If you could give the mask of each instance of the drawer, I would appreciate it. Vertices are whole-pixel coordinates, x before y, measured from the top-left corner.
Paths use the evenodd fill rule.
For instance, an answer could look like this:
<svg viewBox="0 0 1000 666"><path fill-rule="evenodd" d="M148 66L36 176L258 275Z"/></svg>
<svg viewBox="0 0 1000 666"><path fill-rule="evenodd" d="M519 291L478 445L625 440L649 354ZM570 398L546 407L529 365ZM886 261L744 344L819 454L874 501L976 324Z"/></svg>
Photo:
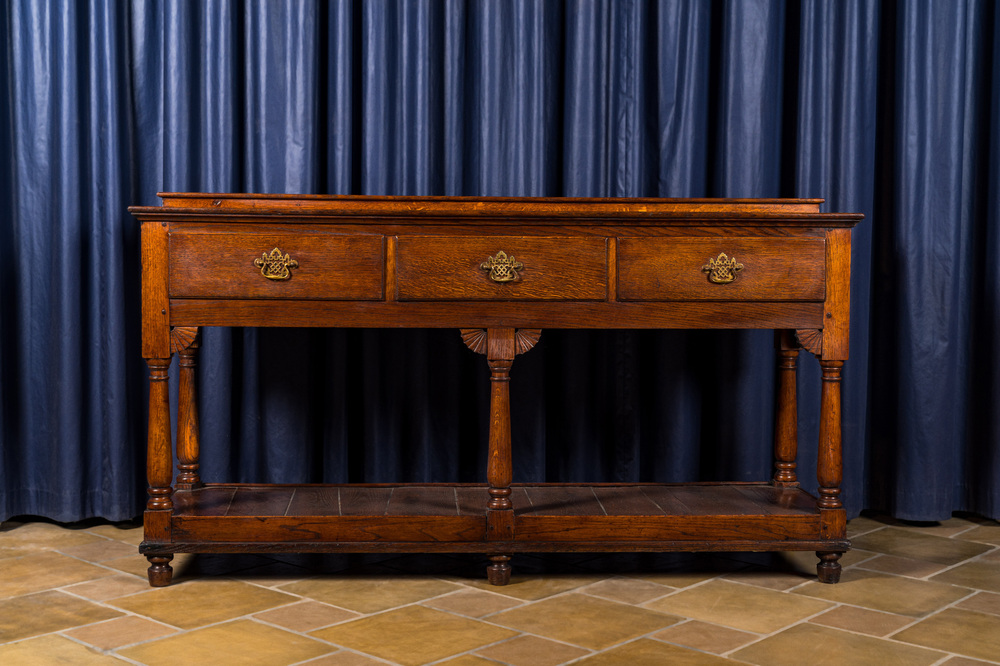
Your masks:
<svg viewBox="0 0 1000 666"><path fill-rule="evenodd" d="M506 236L412 237L397 238L396 266L397 274L397 298L404 301L425 300L485 300L566 301L583 300L604 301L607 297L607 239L600 237L540 237Z"/></svg>
<svg viewBox="0 0 1000 666"><path fill-rule="evenodd" d="M384 241L382 236L371 235L341 236L329 234L289 233L264 234L256 233L189 232L178 230L169 234L169 293L172 298L379 300L384 297Z"/></svg>
<svg viewBox="0 0 1000 666"><path fill-rule="evenodd" d="M822 301L825 297L825 239L821 237L799 238L753 238L673 238L620 238L618 242L618 299L625 301L722 300L760 301Z"/></svg>

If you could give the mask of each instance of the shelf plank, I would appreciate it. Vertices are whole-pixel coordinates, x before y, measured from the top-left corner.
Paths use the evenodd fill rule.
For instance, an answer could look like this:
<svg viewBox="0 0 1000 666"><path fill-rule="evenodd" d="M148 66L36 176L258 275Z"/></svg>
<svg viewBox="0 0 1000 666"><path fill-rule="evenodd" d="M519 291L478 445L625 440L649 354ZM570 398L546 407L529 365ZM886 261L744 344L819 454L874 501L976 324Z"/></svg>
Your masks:
<svg viewBox="0 0 1000 666"><path fill-rule="evenodd" d="M457 487L456 492L459 514L463 516L484 516L489 498L488 489L484 486L476 487ZM518 489L515 489L512 498L516 506L518 500L513 498L518 494Z"/></svg>
<svg viewBox="0 0 1000 666"><path fill-rule="evenodd" d="M590 486L527 486L524 490L530 504L519 508L515 503L515 515L548 515L571 516L606 515L605 511Z"/></svg>
<svg viewBox="0 0 1000 666"><path fill-rule="evenodd" d="M227 514L236 492L234 487L206 487L190 491L179 491L174 494L175 515L223 516Z"/></svg>
<svg viewBox="0 0 1000 666"><path fill-rule="evenodd" d="M624 487L594 487L593 491L607 515L665 515L665 511L648 497L641 486L628 486Z"/></svg>
<svg viewBox="0 0 1000 666"><path fill-rule="evenodd" d="M389 516L440 516L459 515L459 510L455 490L451 487L429 486L401 486L393 489L385 513Z"/></svg>
<svg viewBox="0 0 1000 666"><path fill-rule="evenodd" d="M341 515L340 495L339 488L317 487L310 486L296 488L287 510L287 515L326 516L337 516Z"/></svg>
<svg viewBox="0 0 1000 666"><path fill-rule="evenodd" d="M284 516L288 510L295 489L291 487L272 488L241 487L237 489L226 516Z"/></svg>
<svg viewBox="0 0 1000 666"><path fill-rule="evenodd" d="M380 516L385 515L393 491L392 487L373 487L341 486L335 488L339 492L341 512L342 516Z"/></svg>

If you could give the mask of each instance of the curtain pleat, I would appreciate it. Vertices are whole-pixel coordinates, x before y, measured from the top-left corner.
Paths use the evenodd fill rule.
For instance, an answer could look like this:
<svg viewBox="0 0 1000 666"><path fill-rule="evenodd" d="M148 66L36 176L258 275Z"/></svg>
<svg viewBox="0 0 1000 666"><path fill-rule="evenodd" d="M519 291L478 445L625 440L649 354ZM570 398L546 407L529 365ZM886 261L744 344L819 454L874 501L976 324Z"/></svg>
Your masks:
<svg viewBox="0 0 1000 666"><path fill-rule="evenodd" d="M825 210L866 213L853 235L851 353L844 376L845 501L851 515L872 507L908 519L941 519L960 509L997 517L1000 510L1000 268L1000 121L1000 11L988 0L927 3L742 0L511 0L377 1L99 0L77 3L14 0L0 6L0 155L0 278L0 518L30 514L62 520L134 517L143 507L146 370L140 357L138 226L125 207L155 204L157 191L238 191L390 195L823 197ZM489 392L486 365L450 330L301 330L204 328L198 370L205 479L268 482L481 481L485 476ZM550 331L512 369L514 472L519 481L624 481L761 480L770 474L775 371L772 334L765 331ZM814 490L819 397L819 364L801 354L799 478Z"/></svg>

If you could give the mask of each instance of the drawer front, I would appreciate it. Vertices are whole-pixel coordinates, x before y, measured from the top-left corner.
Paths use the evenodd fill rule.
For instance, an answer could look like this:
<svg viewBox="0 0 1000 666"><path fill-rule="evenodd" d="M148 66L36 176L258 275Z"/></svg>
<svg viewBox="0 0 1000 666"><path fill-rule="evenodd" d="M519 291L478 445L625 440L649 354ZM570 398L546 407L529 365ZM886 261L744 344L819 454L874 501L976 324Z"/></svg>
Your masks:
<svg viewBox="0 0 1000 666"><path fill-rule="evenodd" d="M384 297L384 241L382 236L342 236L326 234L292 233L283 234L187 232L181 230L169 233L170 264L169 279L170 296L176 298L379 300Z"/></svg>
<svg viewBox="0 0 1000 666"><path fill-rule="evenodd" d="M799 238L661 238L620 238L618 242L618 299L626 301L720 300L763 301L822 301L825 297L825 239L821 237Z"/></svg>
<svg viewBox="0 0 1000 666"><path fill-rule="evenodd" d="M479 237L463 236L459 237L401 237L397 239L396 265L397 275L397 298L402 301L431 300L573 301L578 300L603 301L607 299L607 239L600 237L541 237L501 236Z"/></svg>

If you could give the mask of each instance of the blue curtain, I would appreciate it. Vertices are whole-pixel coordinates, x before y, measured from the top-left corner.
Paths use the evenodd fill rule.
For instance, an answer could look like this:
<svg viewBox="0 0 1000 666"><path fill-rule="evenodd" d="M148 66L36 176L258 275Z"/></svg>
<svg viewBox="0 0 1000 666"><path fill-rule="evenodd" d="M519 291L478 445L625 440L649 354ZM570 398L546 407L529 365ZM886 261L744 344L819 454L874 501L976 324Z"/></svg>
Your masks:
<svg viewBox="0 0 1000 666"><path fill-rule="evenodd" d="M935 520L964 509L1000 519L1000 49L1000 12L995 1L756 0L320 1L13 0L0 8L0 196L0 517L38 515L60 520L136 517L144 504L145 368L139 355L138 237L128 204L156 205L156 191L234 191L419 195L825 197L825 210L866 214L854 233L851 351L844 382L845 501L850 514L876 508L906 519ZM484 479L488 394L486 365L462 346L455 330L204 330L199 376L204 476L208 481L474 481ZM513 367L515 480L761 480L769 477L774 384L772 338L768 332L544 331L541 344ZM800 478L815 489L819 366L809 357L800 367Z"/></svg>

